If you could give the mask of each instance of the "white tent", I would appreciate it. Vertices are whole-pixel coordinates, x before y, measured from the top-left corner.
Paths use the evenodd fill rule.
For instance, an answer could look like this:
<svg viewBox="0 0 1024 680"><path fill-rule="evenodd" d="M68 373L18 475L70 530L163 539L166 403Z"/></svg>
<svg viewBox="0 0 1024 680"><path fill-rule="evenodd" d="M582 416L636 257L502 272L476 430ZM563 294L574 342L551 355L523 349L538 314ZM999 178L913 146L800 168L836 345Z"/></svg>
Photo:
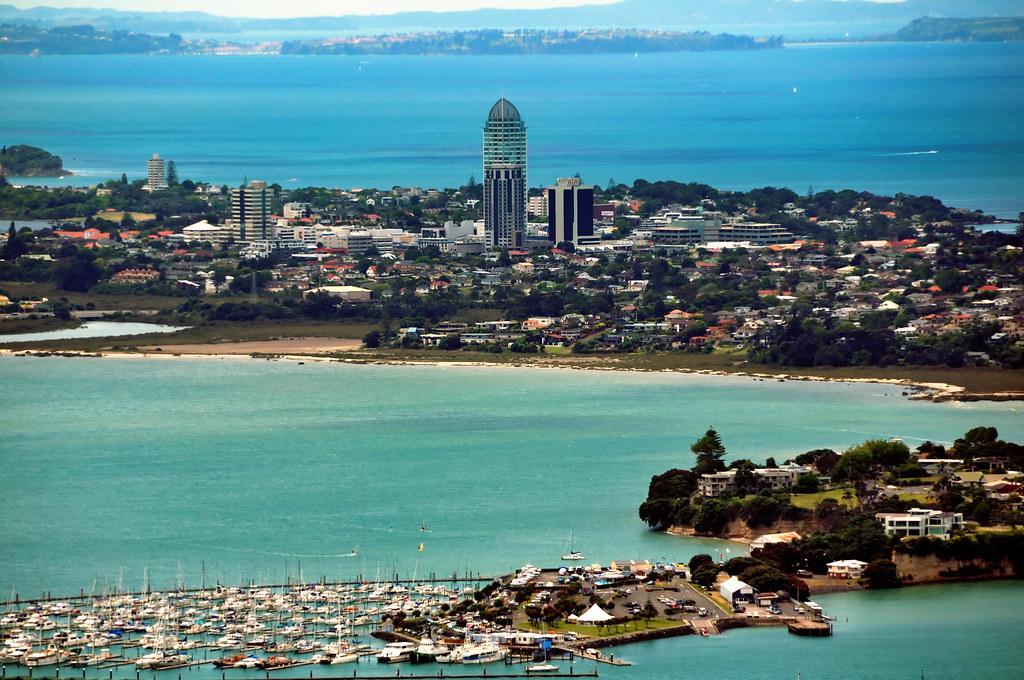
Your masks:
<svg viewBox="0 0 1024 680"><path fill-rule="evenodd" d="M592 624L597 624L606 622L614 618L606 612L598 605L596 603L583 614L578 617L577 621L581 623Z"/></svg>

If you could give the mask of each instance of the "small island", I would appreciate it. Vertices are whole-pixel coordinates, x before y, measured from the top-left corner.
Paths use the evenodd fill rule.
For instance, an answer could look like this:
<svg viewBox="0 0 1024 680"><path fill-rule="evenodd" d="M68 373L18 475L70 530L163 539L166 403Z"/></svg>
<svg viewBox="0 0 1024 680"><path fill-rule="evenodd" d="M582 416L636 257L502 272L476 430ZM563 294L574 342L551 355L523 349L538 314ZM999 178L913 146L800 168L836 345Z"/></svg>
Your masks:
<svg viewBox="0 0 1024 680"><path fill-rule="evenodd" d="M56 177L74 174L64 168L62 159L41 148L22 144L10 146L3 146L0 150L0 175L9 176L34 177Z"/></svg>

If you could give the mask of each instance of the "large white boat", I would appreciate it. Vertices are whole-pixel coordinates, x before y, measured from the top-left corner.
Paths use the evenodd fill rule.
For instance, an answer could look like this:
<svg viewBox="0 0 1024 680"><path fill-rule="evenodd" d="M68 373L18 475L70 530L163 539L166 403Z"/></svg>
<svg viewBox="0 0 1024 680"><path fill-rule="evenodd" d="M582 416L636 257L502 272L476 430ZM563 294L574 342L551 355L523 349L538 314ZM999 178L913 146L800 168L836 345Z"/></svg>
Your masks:
<svg viewBox="0 0 1024 680"><path fill-rule="evenodd" d="M21 659L21 664L28 667L34 667L59 664L60 658L60 649L50 645L47 649L38 651L31 651L25 654Z"/></svg>
<svg viewBox="0 0 1024 680"><path fill-rule="evenodd" d="M413 652L417 647L416 643L406 642L391 642L386 645L376 656L378 662L383 663L396 663L409 661Z"/></svg>
<svg viewBox="0 0 1024 680"><path fill-rule="evenodd" d="M429 637L423 637L413 653L412 658L412 663L425 663L437 661L438 657L449 653L449 649L447 645L436 641Z"/></svg>
<svg viewBox="0 0 1024 680"><path fill-rule="evenodd" d="M499 646L493 642L488 641L475 645L471 645L463 650L461 654L461 660L463 664L483 664L497 662L505 659L508 654L507 650Z"/></svg>

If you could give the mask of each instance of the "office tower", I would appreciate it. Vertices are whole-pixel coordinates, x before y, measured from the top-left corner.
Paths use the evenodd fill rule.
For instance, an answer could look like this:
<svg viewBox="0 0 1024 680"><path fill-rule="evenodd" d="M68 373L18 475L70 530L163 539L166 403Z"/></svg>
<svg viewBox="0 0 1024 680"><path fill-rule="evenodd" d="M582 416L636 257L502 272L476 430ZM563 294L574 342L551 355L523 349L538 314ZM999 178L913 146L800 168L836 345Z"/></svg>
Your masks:
<svg viewBox="0 0 1024 680"><path fill-rule="evenodd" d="M578 178L559 178L555 186L546 188L548 211L548 232L549 240L556 244L566 242L580 245L581 241L593 241L594 225L593 206L594 190L592 186L584 186Z"/></svg>

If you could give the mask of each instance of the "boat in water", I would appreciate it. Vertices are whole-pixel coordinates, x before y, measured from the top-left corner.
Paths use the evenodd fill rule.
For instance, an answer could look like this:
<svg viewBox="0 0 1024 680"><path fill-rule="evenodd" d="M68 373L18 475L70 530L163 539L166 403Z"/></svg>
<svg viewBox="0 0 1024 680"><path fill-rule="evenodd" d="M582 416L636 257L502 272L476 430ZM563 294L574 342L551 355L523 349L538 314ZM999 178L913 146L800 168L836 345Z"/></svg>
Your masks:
<svg viewBox="0 0 1024 680"><path fill-rule="evenodd" d="M560 670L559 666L548 663L532 664L525 667L525 671L527 674L536 673L553 673Z"/></svg>
<svg viewBox="0 0 1024 680"><path fill-rule="evenodd" d="M190 661L190 657L182 653L167 651L158 651L142 656L136 660L135 664L138 669L146 669L155 670L185 665Z"/></svg>
<svg viewBox="0 0 1024 680"><path fill-rule="evenodd" d="M418 646L413 651L411 659L413 663L425 663L436 662L438 657L450 653L448 646L429 637L422 637Z"/></svg>
<svg viewBox="0 0 1024 680"><path fill-rule="evenodd" d="M581 561L585 559L584 555L577 550L575 546L574 533L575 532L571 531L566 553L562 555L562 561Z"/></svg>
<svg viewBox="0 0 1024 680"><path fill-rule="evenodd" d="M501 647L493 642L489 641L478 644L469 646L462 651L461 660L462 664L484 664L496 662L504 660L508 654L508 650Z"/></svg>
<svg viewBox="0 0 1024 680"><path fill-rule="evenodd" d="M417 645L410 642L392 642L387 644L376 656L377 661L381 663L397 663L409 661L413 652L417 649Z"/></svg>

